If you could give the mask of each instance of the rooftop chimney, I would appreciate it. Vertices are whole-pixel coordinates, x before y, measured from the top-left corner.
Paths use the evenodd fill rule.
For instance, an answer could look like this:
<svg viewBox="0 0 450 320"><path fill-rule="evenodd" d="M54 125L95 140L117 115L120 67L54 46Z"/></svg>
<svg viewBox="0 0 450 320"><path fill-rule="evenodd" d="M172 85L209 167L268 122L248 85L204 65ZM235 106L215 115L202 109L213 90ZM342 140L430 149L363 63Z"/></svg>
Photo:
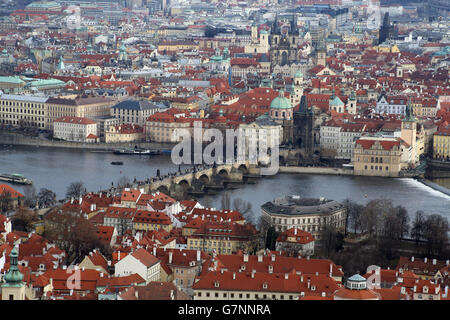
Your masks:
<svg viewBox="0 0 450 320"><path fill-rule="evenodd" d="M172 251L170 252L169 253L169 264L173 263L172 262L173 251L172 253Z"/></svg>
<svg viewBox="0 0 450 320"><path fill-rule="evenodd" d="M244 262L248 262L248 257L249 259L248 254L244 254L243 256L243 260Z"/></svg>
<svg viewBox="0 0 450 320"><path fill-rule="evenodd" d="M427 263L427 258L425 257L424 259L424 263Z"/></svg>
<svg viewBox="0 0 450 320"><path fill-rule="evenodd" d="M233 272L233 280L237 279L236 278L236 274L237 273Z"/></svg>
<svg viewBox="0 0 450 320"><path fill-rule="evenodd" d="M294 235L297 235L297 228L294 228Z"/></svg>
<svg viewBox="0 0 450 320"><path fill-rule="evenodd" d="M434 266L435 265L437 264L437 260L435 259L434 258L432 262Z"/></svg>
<svg viewBox="0 0 450 320"><path fill-rule="evenodd" d="M201 251L199 250L197 250L196 254L197 252L197 261L200 261L201 259Z"/></svg>
<svg viewBox="0 0 450 320"><path fill-rule="evenodd" d="M273 261L275 261L276 257L275 254L272 254L271 259Z"/></svg>
<svg viewBox="0 0 450 320"><path fill-rule="evenodd" d="M263 260L263 256L262 255L258 255L258 262L262 262Z"/></svg>
<svg viewBox="0 0 450 320"><path fill-rule="evenodd" d="M153 255L156 256L157 254L157 252L156 247L153 247Z"/></svg>
<svg viewBox="0 0 450 320"><path fill-rule="evenodd" d="M414 262L414 256L411 257L411 262Z"/></svg>
<svg viewBox="0 0 450 320"><path fill-rule="evenodd" d="M285 273L285 279L287 280L289 278L289 274L287 273Z"/></svg>

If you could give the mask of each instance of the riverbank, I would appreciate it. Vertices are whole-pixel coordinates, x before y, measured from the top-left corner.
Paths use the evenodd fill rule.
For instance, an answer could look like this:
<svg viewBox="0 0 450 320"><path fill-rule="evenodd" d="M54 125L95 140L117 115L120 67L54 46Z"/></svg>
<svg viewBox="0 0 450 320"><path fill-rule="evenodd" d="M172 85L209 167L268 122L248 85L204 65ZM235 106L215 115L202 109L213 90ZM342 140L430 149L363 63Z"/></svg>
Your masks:
<svg viewBox="0 0 450 320"><path fill-rule="evenodd" d="M172 149L173 144L163 143L141 142L119 143L87 143L64 141L48 140L36 137L30 137L15 133L0 132L0 144L6 145L25 146L43 147L72 149L93 150L97 150L110 151L119 148L127 148L136 146L147 149Z"/></svg>

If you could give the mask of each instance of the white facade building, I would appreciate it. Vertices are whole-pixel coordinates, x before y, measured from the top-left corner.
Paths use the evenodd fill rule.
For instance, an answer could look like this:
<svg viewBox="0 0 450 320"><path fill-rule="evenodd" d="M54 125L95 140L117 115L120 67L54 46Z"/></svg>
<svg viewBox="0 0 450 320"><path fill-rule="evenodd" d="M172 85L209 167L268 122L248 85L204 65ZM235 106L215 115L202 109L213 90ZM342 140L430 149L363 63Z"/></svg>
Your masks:
<svg viewBox="0 0 450 320"><path fill-rule="evenodd" d="M55 120L53 126L54 133L54 138L70 141L85 142L93 136L97 137L97 123L91 119L79 117L62 117Z"/></svg>
<svg viewBox="0 0 450 320"><path fill-rule="evenodd" d="M405 115L405 113L407 102L407 98L398 96L392 97L388 97L384 94L382 94L378 100L376 105L375 112L379 114L394 114Z"/></svg>
<svg viewBox="0 0 450 320"><path fill-rule="evenodd" d="M146 282L146 284L153 281L160 281L160 260L158 259L143 248L140 248L127 256L115 264L115 276L118 277L128 276L134 274L139 274Z"/></svg>

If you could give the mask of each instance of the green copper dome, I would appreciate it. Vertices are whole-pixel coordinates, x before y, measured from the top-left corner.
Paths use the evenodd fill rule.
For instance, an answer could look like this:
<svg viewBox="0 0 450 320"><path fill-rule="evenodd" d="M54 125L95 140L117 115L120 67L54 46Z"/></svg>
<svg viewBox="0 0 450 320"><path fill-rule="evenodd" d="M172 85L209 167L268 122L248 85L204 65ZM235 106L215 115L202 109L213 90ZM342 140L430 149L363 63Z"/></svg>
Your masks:
<svg viewBox="0 0 450 320"><path fill-rule="evenodd" d="M268 34L268 32L264 29L263 28L260 32L260 34Z"/></svg>
<svg viewBox="0 0 450 320"><path fill-rule="evenodd" d="M271 101L270 108L273 109L291 109L292 107L291 103L284 95L284 91L281 90L279 94L280 95Z"/></svg>
<svg viewBox="0 0 450 320"><path fill-rule="evenodd" d="M330 102L330 106L340 106L344 105L344 104L339 97L335 96L333 100Z"/></svg>
<svg viewBox="0 0 450 320"><path fill-rule="evenodd" d="M297 78L303 78L303 73L299 70L295 73L294 77Z"/></svg>
<svg viewBox="0 0 450 320"><path fill-rule="evenodd" d="M9 270L4 277L5 283L3 286L20 286L22 285L22 281L24 277L22 273L19 271L18 266L18 255L17 248L15 247L11 250L10 257L10 268Z"/></svg>

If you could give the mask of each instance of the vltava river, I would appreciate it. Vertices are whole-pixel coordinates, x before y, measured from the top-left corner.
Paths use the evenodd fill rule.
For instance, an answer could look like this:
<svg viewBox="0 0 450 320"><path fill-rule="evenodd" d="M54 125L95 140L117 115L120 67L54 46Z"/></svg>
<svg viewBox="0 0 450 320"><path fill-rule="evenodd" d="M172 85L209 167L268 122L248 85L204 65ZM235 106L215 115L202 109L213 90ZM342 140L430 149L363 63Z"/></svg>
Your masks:
<svg viewBox="0 0 450 320"><path fill-rule="evenodd" d="M43 187L53 190L57 195L58 200L64 198L67 186L73 181L83 181L89 192L110 188L112 182L116 183L123 175L131 179L143 180L156 175L156 170L160 169L162 174L176 171L178 167L172 163L169 155L153 156L139 156L117 155L110 153L94 153L90 151L28 147L17 146L11 147L0 146L0 173L20 173L31 179L37 191ZM365 203L372 199L383 198L391 199L395 205L401 205L407 208L412 216L418 209L430 214L439 214L450 217L450 197L442 193L424 185L414 179L404 178L397 179L343 176L299 174L280 174L272 177L262 179L256 184L244 185L238 189L228 191L232 199L239 197L252 203L254 213L256 218L260 213L260 206L264 203L280 196L296 194L306 197L323 197L340 201L349 198L361 203ZM222 195L209 196L208 202L219 209ZM122 166L110 165L111 161L124 161ZM441 179L434 181L445 186L449 179ZM20 185L12 186L22 192L24 187Z"/></svg>

